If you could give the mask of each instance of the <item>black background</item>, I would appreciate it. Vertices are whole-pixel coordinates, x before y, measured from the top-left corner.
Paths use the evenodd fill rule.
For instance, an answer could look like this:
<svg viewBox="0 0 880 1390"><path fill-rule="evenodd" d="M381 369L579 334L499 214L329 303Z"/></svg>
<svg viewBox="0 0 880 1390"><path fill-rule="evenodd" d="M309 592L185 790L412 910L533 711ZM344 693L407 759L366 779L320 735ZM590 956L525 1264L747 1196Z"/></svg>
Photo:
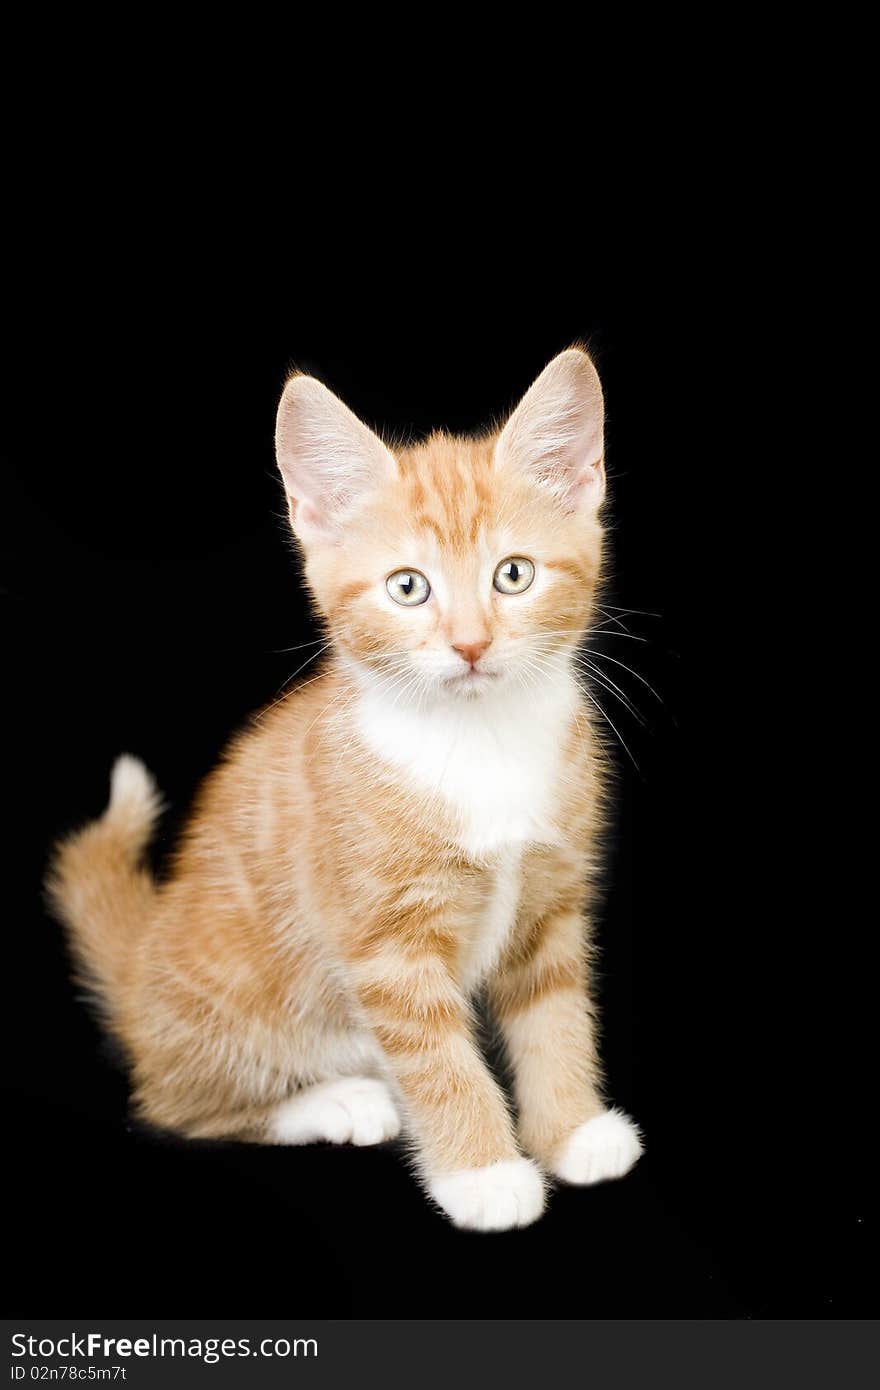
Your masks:
<svg viewBox="0 0 880 1390"><path fill-rule="evenodd" d="M287 247L288 265L263 278L234 246L216 259L173 239L126 256L108 241L82 265L71 260L33 304L7 376L2 507L10 843L6 883L7 1258L16 1311L83 1308L173 1316L838 1317L869 1311L861 1274L868 1220L858 1183L838 1150L858 1145L849 1117L836 1112L827 1071L829 998L804 999L790 903L768 879L777 857L779 787L769 764L744 770L750 731L762 722L761 691L730 684L734 639L761 625L768 595L745 589L756 538L735 472L720 462L731 432L730 404L720 418L706 384L729 328L712 304L713 264L635 257L616 275L583 254L551 259L525 286L519 259L489 245L467 281L425 255L379 273L367 262L325 273ZM460 1234L430 1210L394 1151L284 1150L174 1142L131 1125L124 1074L71 987L59 930L40 908L40 880L51 838L103 808L112 758L123 749L144 757L171 803L158 854L230 732L282 687L306 653L282 651L315 636L285 531L272 451L275 402L292 365L316 372L370 423L394 432L476 428L511 406L552 354L578 339L592 348L606 387L614 562L610 602L646 612L625 620L637 641L603 635L598 648L640 671L662 698L610 665L645 718L643 728L607 693L596 691L639 767L621 752L618 814L600 930L605 1051L612 1093L645 1127L647 1156L625 1182L587 1191L558 1190L543 1221L527 1231L493 1236Z"/></svg>

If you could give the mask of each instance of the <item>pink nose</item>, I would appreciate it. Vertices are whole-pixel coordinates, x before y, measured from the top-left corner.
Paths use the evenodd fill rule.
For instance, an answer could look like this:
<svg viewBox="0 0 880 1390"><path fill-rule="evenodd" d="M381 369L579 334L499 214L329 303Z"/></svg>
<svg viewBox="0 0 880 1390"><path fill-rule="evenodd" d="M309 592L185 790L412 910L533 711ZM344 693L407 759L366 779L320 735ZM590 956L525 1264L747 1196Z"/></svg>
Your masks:
<svg viewBox="0 0 880 1390"><path fill-rule="evenodd" d="M452 644L454 650L473 667L491 643L490 638L481 641L456 643Z"/></svg>

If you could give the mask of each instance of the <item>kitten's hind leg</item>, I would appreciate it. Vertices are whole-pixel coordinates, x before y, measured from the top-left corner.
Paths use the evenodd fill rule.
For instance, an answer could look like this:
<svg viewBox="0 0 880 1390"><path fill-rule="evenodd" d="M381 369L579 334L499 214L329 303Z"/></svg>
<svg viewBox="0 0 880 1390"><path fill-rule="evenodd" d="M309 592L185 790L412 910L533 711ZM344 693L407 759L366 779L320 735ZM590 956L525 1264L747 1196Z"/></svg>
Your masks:
<svg viewBox="0 0 880 1390"><path fill-rule="evenodd" d="M365 1146L378 1144L394 1138L400 1133L400 1118L388 1087L383 1081L367 1077L347 1077L310 1086L278 1105L270 1114L265 1131L265 1142L286 1145L304 1145L319 1142Z"/></svg>

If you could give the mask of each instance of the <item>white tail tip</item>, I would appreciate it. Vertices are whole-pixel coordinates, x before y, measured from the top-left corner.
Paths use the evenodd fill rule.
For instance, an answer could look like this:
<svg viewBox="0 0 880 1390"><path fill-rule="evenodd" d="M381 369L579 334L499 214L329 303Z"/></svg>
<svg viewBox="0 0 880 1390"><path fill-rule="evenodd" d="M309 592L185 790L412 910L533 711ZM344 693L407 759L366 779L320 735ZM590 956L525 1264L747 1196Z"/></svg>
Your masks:
<svg viewBox="0 0 880 1390"><path fill-rule="evenodd" d="M111 772L111 792L107 816L115 822L121 818L132 819L146 827L151 826L161 809L161 798L156 782L142 761L130 754L123 754L116 759Z"/></svg>

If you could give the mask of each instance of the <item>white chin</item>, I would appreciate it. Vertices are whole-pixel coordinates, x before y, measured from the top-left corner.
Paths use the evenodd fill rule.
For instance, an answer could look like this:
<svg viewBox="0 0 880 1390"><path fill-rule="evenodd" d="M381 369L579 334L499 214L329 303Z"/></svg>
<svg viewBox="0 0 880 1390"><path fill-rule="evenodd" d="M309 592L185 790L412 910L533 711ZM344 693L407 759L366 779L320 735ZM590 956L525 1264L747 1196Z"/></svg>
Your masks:
<svg viewBox="0 0 880 1390"><path fill-rule="evenodd" d="M483 694L492 688L496 684L498 677L484 672L471 671L448 678L444 682L444 689L455 697L466 698L474 698Z"/></svg>

